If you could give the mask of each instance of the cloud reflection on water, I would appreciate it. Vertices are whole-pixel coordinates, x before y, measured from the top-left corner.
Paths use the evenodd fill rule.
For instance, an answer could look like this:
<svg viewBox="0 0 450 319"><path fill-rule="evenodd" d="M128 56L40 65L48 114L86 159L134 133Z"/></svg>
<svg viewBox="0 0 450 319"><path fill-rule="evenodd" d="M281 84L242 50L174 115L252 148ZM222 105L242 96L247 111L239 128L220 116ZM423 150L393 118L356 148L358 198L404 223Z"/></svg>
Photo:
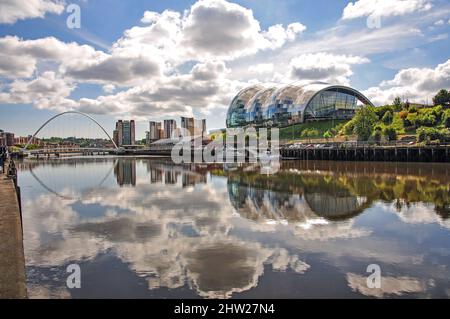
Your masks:
<svg viewBox="0 0 450 319"><path fill-rule="evenodd" d="M388 291L369 294L359 285L361 279L348 264L348 258L361 263L368 260L401 265L404 269L424 262L424 254L406 246L402 240L396 243L376 235L370 225L356 222L359 215L380 204L370 189L363 193L356 185L362 181L347 179L331 174L304 172L301 179L285 170L271 180L252 173L227 172L217 168L172 166L162 161L125 159L114 161L114 174L100 187L68 182L64 189L76 199L69 199L41 191L24 196L24 232L27 266L41 268L61 267L71 262L94 261L97 255L112 252L136 274L147 281L149 290L162 288L177 289L187 285L199 295L206 298L229 297L256 287L267 266L276 272L289 272L307 275L312 265L302 257L311 253L318 254L339 269L349 282L349 289L372 297L383 297ZM397 214L401 222L414 223L440 223L439 217L433 219L433 204L412 203L409 207L429 217L406 219L405 204ZM77 173L81 176L89 175L91 170L107 170L113 162L107 160L78 166ZM52 296L52 288L33 284L37 296ZM420 289L394 289L396 295L424 290L425 286ZM93 217L79 208L94 207L100 212ZM395 212L395 207L383 204L386 211ZM60 285L53 290L65 292ZM397 287L394 278L391 286ZM30 178L29 183L36 187Z"/></svg>

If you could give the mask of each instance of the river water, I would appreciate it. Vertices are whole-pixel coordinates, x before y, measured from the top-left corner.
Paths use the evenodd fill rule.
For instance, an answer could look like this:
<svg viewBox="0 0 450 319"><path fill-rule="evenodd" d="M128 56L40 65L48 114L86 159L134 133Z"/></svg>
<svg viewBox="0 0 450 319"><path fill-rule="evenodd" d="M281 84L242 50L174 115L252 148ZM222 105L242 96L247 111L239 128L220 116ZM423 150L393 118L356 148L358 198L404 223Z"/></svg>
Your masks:
<svg viewBox="0 0 450 319"><path fill-rule="evenodd" d="M450 164L406 164L386 163L285 161L276 175L263 175L253 166L224 167L217 165L177 166L162 158L136 158L90 157L38 161L26 160L18 164L22 201L28 295L32 298L338 298L450 298ZM77 263L81 272L81 288L70 289L67 285L67 266ZM380 270L380 286L374 277Z"/></svg>

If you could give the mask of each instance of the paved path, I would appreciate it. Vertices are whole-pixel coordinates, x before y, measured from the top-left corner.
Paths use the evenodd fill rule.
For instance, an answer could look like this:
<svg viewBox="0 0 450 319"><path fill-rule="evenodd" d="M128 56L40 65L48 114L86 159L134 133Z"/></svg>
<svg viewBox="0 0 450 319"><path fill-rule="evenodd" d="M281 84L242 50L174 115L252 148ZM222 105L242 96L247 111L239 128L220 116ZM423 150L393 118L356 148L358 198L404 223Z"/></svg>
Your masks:
<svg viewBox="0 0 450 319"><path fill-rule="evenodd" d="M12 180L6 178L4 174L0 173L0 299L11 298L27 298L25 269L22 230L19 207L14 185Z"/></svg>

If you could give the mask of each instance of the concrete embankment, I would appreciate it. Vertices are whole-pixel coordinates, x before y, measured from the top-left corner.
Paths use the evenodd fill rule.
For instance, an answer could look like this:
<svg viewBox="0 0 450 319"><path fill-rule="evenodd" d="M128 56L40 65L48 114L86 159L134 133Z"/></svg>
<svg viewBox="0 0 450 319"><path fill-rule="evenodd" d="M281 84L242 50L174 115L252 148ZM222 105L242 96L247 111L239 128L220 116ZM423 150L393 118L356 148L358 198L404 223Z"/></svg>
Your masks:
<svg viewBox="0 0 450 319"><path fill-rule="evenodd" d="M8 298L12 299L27 298L23 239L21 216L19 201L13 179L8 177L4 173L0 173L0 299L4 299Z"/></svg>
<svg viewBox="0 0 450 319"><path fill-rule="evenodd" d="M306 148L290 148L286 146L281 146L279 151L282 159L311 160L348 161L366 161L405 162L440 162L446 163L450 162L450 145L434 146L365 146L353 146L343 147L336 145L332 147L320 148L316 147ZM123 155L140 155L171 156L171 150L137 150L139 151L128 152Z"/></svg>
<svg viewBox="0 0 450 319"><path fill-rule="evenodd" d="M294 149L285 147L280 149L281 156L285 159L314 160L349 161L373 161L408 162L450 162L450 146L422 147L370 147L356 146L358 147L338 148L340 147L328 148L304 148Z"/></svg>

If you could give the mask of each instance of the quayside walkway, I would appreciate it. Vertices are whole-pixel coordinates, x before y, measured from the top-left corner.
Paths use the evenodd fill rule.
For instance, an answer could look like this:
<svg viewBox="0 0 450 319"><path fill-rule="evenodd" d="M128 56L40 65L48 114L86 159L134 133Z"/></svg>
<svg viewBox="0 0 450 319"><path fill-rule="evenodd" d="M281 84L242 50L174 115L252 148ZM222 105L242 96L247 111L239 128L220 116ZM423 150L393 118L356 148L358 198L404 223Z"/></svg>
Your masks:
<svg viewBox="0 0 450 319"><path fill-rule="evenodd" d="M18 299L27 297L25 267L22 231L22 227L19 203L13 179L8 177L5 173L0 172L0 299ZM5 168L9 167L5 164Z"/></svg>

